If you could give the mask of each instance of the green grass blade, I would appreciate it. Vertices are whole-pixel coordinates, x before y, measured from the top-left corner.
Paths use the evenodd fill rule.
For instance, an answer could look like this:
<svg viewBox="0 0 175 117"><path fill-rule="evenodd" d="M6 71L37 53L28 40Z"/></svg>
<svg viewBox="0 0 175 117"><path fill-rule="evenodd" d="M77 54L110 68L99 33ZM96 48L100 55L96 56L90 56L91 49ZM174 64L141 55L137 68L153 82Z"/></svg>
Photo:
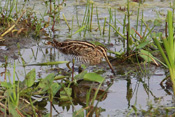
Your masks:
<svg viewBox="0 0 175 117"><path fill-rule="evenodd" d="M99 20L98 11L97 6L96 8L96 12L97 18L98 28L100 32L100 36L101 34L101 29Z"/></svg>
<svg viewBox="0 0 175 117"><path fill-rule="evenodd" d="M162 38L163 42L167 55L169 61L171 66L173 65L172 52L170 51L170 47L168 43L168 40L164 37Z"/></svg>
<svg viewBox="0 0 175 117"><path fill-rule="evenodd" d="M174 51L175 53L174 48L174 44L173 40L174 42L173 35L173 31L174 33L173 28L173 23L172 19L173 19L172 15L172 11L168 10L167 20L168 24L168 28L169 36L168 35L169 47L170 48L169 51L170 57L173 63L172 64L174 67L174 62L175 54Z"/></svg>
<svg viewBox="0 0 175 117"><path fill-rule="evenodd" d="M170 66L170 64L161 46L158 40L156 39L158 38L153 38L153 40L157 46L160 52L166 63L169 68Z"/></svg>
<svg viewBox="0 0 175 117"><path fill-rule="evenodd" d="M109 24L116 32L118 34L123 38L126 39L126 37L119 32L113 25L109 23Z"/></svg>
<svg viewBox="0 0 175 117"><path fill-rule="evenodd" d="M68 22L67 21L67 20L64 14L63 13L63 17L70 31L71 29Z"/></svg>
<svg viewBox="0 0 175 117"><path fill-rule="evenodd" d="M172 18L172 11L169 10L168 13L167 19L168 25L169 37L169 41L170 49L173 49L173 32L172 21L173 23Z"/></svg>
<svg viewBox="0 0 175 117"><path fill-rule="evenodd" d="M173 43L173 48L174 46L173 52L175 52L175 41ZM175 53L174 54L174 65L175 63Z"/></svg>
<svg viewBox="0 0 175 117"><path fill-rule="evenodd" d="M83 26L77 30L77 31L72 34L73 35L77 33L82 31L86 26L85 24L84 26Z"/></svg>
<svg viewBox="0 0 175 117"><path fill-rule="evenodd" d="M68 61L56 61L52 62L48 62L42 63L32 64L26 65L29 66L43 66L52 65L56 65L61 64L68 63Z"/></svg>

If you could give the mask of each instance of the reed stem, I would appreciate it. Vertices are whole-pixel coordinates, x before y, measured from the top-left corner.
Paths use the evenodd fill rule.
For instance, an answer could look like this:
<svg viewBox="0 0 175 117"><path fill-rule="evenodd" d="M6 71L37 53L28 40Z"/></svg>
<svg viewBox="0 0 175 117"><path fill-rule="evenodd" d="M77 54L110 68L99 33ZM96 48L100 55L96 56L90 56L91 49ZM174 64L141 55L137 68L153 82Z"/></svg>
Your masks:
<svg viewBox="0 0 175 117"><path fill-rule="evenodd" d="M141 23L140 34L142 33L143 27L143 9L142 12Z"/></svg>
<svg viewBox="0 0 175 117"><path fill-rule="evenodd" d="M111 7L109 10L109 15L110 15L109 19L109 23L111 24L112 16L111 11ZM110 30L111 26L109 25L109 29L108 38L108 43L110 40Z"/></svg>
<svg viewBox="0 0 175 117"><path fill-rule="evenodd" d="M126 13L123 20L123 34L125 34L125 31L126 27L125 29L126 25Z"/></svg>
<svg viewBox="0 0 175 117"><path fill-rule="evenodd" d="M139 5L137 13L137 17L136 26L136 31L138 31L138 27L139 17L140 7L141 1L139 0ZM135 38L136 36L138 34L135 34Z"/></svg>
<svg viewBox="0 0 175 117"><path fill-rule="evenodd" d="M96 8L96 12L97 18L98 28L100 32L100 36L101 34L101 29L99 20L98 11L97 6Z"/></svg>
<svg viewBox="0 0 175 117"><path fill-rule="evenodd" d="M129 56L129 52L130 50L129 46L130 32L130 13L129 8L130 10L129 3L130 3L129 0L127 0L127 14L128 20L127 33L127 56Z"/></svg>
<svg viewBox="0 0 175 117"><path fill-rule="evenodd" d="M90 27L90 32L92 32L92 25L93 13L93 2L92 5L91 10L91 14Z"/></svg>
<svg viewBox="0 0 175 117"><path fill-rule="evenodd" d="M63 13L63 17L68 27L69 31L72 29L70 27L64 14Z"/></svg>
<svg viewBox="0 0 175 117"><path fill-rule="evenodd" d="M105 34L105 30L106 20L108 18L105 17L103 29L103 36Z"/></svg>
<svg viewBox="0 0 175 117"><path fill-rule="evenodd" d="M73 32L73 28L74 16L72 18L72 24L71 35L72 37Z"/></svg>

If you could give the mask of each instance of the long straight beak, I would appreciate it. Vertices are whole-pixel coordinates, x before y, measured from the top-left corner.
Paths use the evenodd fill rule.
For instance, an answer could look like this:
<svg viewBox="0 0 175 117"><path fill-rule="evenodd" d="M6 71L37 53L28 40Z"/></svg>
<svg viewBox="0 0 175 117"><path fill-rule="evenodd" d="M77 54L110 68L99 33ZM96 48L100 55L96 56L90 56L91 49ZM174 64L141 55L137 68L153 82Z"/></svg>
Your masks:
<svg viewBox="0 0 175 117"><path fill-rule="evenodd" d="M114 70L107 56L105 54L104 58L105 56L105 59L107 62L109 66L112 71L112 72L115 76L115 74Z"/></svg>

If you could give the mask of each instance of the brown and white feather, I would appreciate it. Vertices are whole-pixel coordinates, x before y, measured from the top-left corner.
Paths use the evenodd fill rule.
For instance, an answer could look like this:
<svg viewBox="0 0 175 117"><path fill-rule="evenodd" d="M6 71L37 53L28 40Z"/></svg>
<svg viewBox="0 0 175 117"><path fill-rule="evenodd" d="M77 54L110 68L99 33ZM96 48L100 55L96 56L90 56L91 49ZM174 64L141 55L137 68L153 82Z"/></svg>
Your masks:
<svg viewBox="0 0 175 117"><path fill-rule="evenodd" d="M103 58L105 58L111 69L114 74L114 71L111 64L110 63L107 56L106 48L105 48L101 46L97 46L91 43L86 41L72 40L68 40L61 42L59 42L55 40L53 40L52 45L56 48L62 53L66 55L68 59L75 59L75 64L78 65L82 64L89 65L95 65L100 63Z"/></svg>

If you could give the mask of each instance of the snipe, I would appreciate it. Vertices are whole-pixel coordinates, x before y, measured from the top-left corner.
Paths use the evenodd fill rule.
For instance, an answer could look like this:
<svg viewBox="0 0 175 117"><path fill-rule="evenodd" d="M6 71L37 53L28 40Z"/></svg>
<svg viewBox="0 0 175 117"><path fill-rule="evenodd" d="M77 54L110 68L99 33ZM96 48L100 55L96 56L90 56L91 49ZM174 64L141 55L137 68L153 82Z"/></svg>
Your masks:
<svg viewBox="0 0 175 117"><path fill-rule="evenodd" d="M114 75L115 73L112 67L112 66L109 61L107 55L106 48L105 48L101 46L97 46L89 42L85 41L72 40L68 40L61 42L59 42L55 40L54 39L52 43L51 41L51 45L58 49L60 52L66 55L67 55L68 59L74 59L77 66L81 66L79 65L84 64L88 66L91 65L95 65L100 63L103 58L106 60L109 66L113 73Z"/></svg>

